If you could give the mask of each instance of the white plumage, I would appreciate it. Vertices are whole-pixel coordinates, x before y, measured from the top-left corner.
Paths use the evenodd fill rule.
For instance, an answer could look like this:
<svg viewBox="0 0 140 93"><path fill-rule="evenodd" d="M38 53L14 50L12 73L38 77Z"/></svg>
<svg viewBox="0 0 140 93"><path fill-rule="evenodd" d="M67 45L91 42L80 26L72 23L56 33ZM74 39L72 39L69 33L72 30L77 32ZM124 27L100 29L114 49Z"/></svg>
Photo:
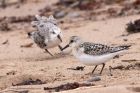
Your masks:
<svg viewBox="0 0 140 93"><path fill-rule="evenodd" d="M123 45L125 46L121 46L113 47L101 44L97 44L88 42L83 42L80 38L76 36L72 36L70 39L70 40L69 44L64 47L63 50L68 47L70 47L68 46L72 47L72 53L76 58L80 60L80 62L86 65L91 66L95 65L95 67L93 71L91 72L93 73L98 65L103 64L102 70L101 70L100 74L101 74L105 65L105 63L113 58L117 55L121 54L122 53L126 50L129 49L130 45L129 46Z"/></svg>
<svg viewBox="0 0 140 93"><path fill-rule="evenodd" d="M60 43L62 42L62 35L61 30L56 24L56 20L52 17L54 16L50 16L49 18L44 17L44 16L42 17L38 15L34 16L36 17L37 21L33 21L30 23L34 26L32 27L36 27L37 31L31 32L28 33L28 35L37 45L38 46L43 49L44 49L51 55L52 55L47 49L56 47L57 46L61 49Z"/></svg>

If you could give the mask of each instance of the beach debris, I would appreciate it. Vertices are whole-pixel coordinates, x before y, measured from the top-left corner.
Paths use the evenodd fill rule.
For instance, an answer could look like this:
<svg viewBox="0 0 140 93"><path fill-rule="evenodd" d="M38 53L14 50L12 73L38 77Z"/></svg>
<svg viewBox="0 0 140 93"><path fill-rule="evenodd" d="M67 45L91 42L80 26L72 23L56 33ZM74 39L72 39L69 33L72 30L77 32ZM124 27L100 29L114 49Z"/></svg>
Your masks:
<svg viewBox="0 0 140 93"><path fill-rule="evenodd" d="M55 11L54 13L54 17L57 18L63 18L67 13L68 12L62 11Z"/></svg>
<svg viewBox="0 0 140 93"><path fill-rule="evenodd" d="M140 32L140 19L135 20L134 22L130 22L127 24L127 28L126 29L128 33L135 33Z"/></svg>
<svg viewBox="0 0 140 93"><path fill-rule="evenodd" d="M33 80L32 78L28 78L30 79L25 80L20 83L16 84L11 84L14 86L29 85L39 85L47 83L43 81L42 81L39 79Z"/></svg>
<svg viewBox="0 0 140 93"><path fill-rule="evenodd" d="M100 2L96 0L60 0L55 4L58 5L62 5L66 7L77 8L81 9L82 10L91 10L100 6L101 2Z"/></svg>
<svg viewBox="0 0 140 93"><path fill-rule="evenodd" d="M4 17L0 17L0 22L2 22L1 25L4 24L2 25L7 25L9 23L13 23L26 22L30 22L36 19L35 18L33 15L28 15L26 16L21 16L15 17L17 16Z"/></svg>
<svg viewBox="0 0 140 93"><path fill-rule="evenodd" d="M7 31L11 30L11 29L8 24L7 22L1 22L0 25L0 31Z"/></svg>
<svg viewBox="0 0 140 93"><path fill-rule="evenodd" d="M66 90L76 89L77 88L87 86L85 87L90 86L95 86L95 84L89 83L82 83L75 82L71 83L68 83L60 85L56 87L44 87L44 90L51 92L58 92Z"/></svg>
<svg viewBox="0 0 140 93"><path fill-rule="evenodd" d="M25 91L18 91L18 93L29 93L29 91L27 90L23 90Z"/></svg>
<svg viewBox="0 0 140 93"><path fill-rule="evenodd" d="M85 67L86 66L78 66L75 68L68 68L66 69L74 70L78 70L83 71Z"/></svg>
<svg viewBox="0 0 140 93"><path fill-rule="evenodd" d="M119 58L121 56L117 55L112 58L114 59Z"/></svg>
<svg viewBox="0 0 140 93"><path fill-rule="evenodd" d="M76 8L74 7L79 7L81 4L83 0L60 0L55 4L59 6L60 5L67 7Z"/></svg>
<svg viewBox="0 0 140 93"><path fill-rule="evenodd" d="M39 10L39 11L41 14L42 15L43 15L47 12L51 12L52 10L52 8L51 7L47 5L48 6L43 7L45 8Z"/></svg>
<svg viewBox="0 0 140 93"><path fill-rule="evenodd" d="M121 70L125 68L125 66L121 65L113 67L110 66L111 69L121 69Z"/></svg>
<svg viewBox="0 0 140 93"><path fill-rule="evenodd" d="M127 87L127 89L133 91L134 92L138 92L136 93L140 92L140 87Z"/></svg>
<svg viewBox="0 0 140 93"><path fill-rule="evenodd" d="M21 16L17 17L15 16L7 17L7 19L10 23L14 23L25 22L30 22L34 20L36 18L32 15L28 15L26 16Z"/></svg>
<svg viewBox="0 0 140 93"><path fill-rule="evenodd" d="M26 0L0 0L0 6L1 8L5 8L9 6L22 4L28 1Z"/></svg>
<svg viewBox="0 0 140 93"><path fill-rule="evenodd" d="M33 43L29 43L27 44L19 46L22 47L26 47L27 48L32 47Z"/></svg>
<svg viewBox="0 0 140 93"><path fill-rule="evenodd" d="M72 22L71 20L92 20L90 19L95 20L93 19L100 20L115 17L123 16L128 15L139 14L140 12L139 2L138 0L130 1L132 2L128 1L129 2L117 0L112 1L108 0L73 0L58 0L58 2L57 2L51 6L47 5L44 8L39 10L39 15L45 16L52 15L56 18L60 19L61 18L66 18L68 19L67 22ZM35 19L34 16L35 15L27 15L25 16L8 16L10 17L4 16L6 17L1 17L0 20L0 22L2 22L1 19L5 18L4 19L3 22L5 22L8 24L15 23L24 22L28 23ZM17 2L12 4L20 5L24 3L24 2L28 2L28 0L17 0L16 1ZM102 8L106 6L109 5L109 7L104 9ZM100 15L105 15L104 18L101 18ZM119 7L114 7L114 5L115 4ZM87 14L87 10L90 10L92 11L88 11L88 13ZM6 6L10 6L7 4L6 2ZM11 0L5 0L7 1L12 1ZM133 26L130 27L130 28L132 27L133 30ZM11 27L10 27L10 28L14 29ZM13 1L15 1L15 0L12 0ZM82 10L84 11L79 11ZM74 22L76 21L72 21ZM4 5L5 7L5 4Z"/></svg>
<svg viewBox="0 0 140 93"><path fill-rule="evenodd" d="M9 42L8 39L3 42L2 43L3 45L8 43Z"/></svg>
<svg viewBox="0 0 140 93"><path fill-rule="evenodd" d="M87 80L87 82L100 81L101 80L100 76L94 76L96 77L91 77L91 78Z"/></svg>
<svg viewBox="0 0 140 93"><path fill-rule="evenodd" d="M16 73L16 71L11 71L7 73L5 74L7 75L15 75Z"/></svg>
<svg viewBox="0 0 140 93"><path fill-rule="evenodd" d="M4 17L0 17L0 31L9 31L13 29L11 26L11 23L17 23L24 22L28 23L34 20L35 18L35 17L31 15L26 15L28 16L21 16L15 17L17 16Z"/></svg>
<svg viewBox="0 0 140 93"><path fill-rule="evenodd" d="M1 0L1 6L2 8L6 8L6 2L5 1L7 0Z"/></svg>
<svg viewBox="0 0 140 93"><path fill-rule="evenodd" d="M130 60L120 60L123 62L135 62L140 61L140 60L132 59L128 59Z"/></svg>
<svg viewBox="0 0 140 93"><path fill-rule="evenodd" d="M125 38L122 40L125 41L125 42L129 40Z"/></svg>
<svg viewBox="0 0 140 93"><path fill-rule="evenodd" d="M111 71L112 70L116 69L125 70L136 69L140 69L140 63L133 63L135 64L130 64L126 66L120 65L113 67L110 66Z"/></svg>

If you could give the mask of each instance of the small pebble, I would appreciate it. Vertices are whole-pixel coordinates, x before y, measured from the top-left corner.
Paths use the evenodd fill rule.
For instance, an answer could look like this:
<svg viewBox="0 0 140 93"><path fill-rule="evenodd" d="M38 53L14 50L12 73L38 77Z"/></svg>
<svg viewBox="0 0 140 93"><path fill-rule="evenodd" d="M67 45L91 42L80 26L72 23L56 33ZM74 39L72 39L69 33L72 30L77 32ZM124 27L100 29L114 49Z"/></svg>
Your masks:
<svg viewBox="0 0 140 93"><path fill-rule="evenodd" d="M123 41L128 41L128 39L123 39Z"/></svg>
<svg viewBox="0 0 140 93"><path fill-rule="evenodd" d="M80 16L80 14L76 12L70 12L70 14L69 12L67 16L70 18L76 18Z"/></svg>
<svg viewBox="0 0 140 93"><path fill-rule="evenodd" d="M87 81L87 82L100 81L102 79L98 76L94 76L96 77L92 77L88 80Z"/></svg>
<svg viewBox="0 0 140 93"><path fill-rule="evenodd" d="M67 13L63 11L58 11L54 13L54 17L57 18L63 18Z"/></svg>

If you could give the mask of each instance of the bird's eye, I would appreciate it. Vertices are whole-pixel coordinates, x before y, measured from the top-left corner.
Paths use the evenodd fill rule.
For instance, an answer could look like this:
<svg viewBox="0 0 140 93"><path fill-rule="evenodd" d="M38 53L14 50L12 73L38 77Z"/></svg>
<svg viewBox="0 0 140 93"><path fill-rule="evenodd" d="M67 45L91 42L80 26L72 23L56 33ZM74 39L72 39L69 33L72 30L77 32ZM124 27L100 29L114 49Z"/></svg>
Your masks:
<svg viewBox="0 0 140 93"><path fill-rule="evenodd" d="M54 34L55 34L55 32L51 32Z"/></svg>
<svg viewBox="0 0 140 93"><path fill-rule="evenodd" d="M73 40L70 41L71 43L75 41Z"/></svg>
<svg viewBox="0 0 140 93"><path fill-rule="evenodd" d="M55 23L53 24L57 26L57 24Z"/></svg>

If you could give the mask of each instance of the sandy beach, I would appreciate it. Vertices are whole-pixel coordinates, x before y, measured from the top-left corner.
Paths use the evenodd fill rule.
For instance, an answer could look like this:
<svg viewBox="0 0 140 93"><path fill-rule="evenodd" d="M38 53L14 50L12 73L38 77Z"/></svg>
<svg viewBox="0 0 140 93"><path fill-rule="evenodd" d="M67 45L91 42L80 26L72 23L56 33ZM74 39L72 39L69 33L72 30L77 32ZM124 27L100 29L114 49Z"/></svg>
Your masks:
<svg viewBox="0 0 140 93"><path fill-rule="evenodd" d="M38 48L35 43L32 45L33 41L28 37L27 33L34 30L29 22L27 23L16 23L9 26L13 29L9 31L0 31L0 87L1 93L50 93L46 91L45 92L44 87L55 87L63 84L75 82L85 82L94 76L90 74L94 67L95 66L86 66L83 71L79 70L71 70L67 68L75 68L78 66L85 66L78 61L75 57L73 57L69 50L64 51L67 55L61 55L59 49L56 47L48 50L55 55L52 57L48 54L42 49ZM140 33L136 33L128 35L126 29L126 24L130 22L140 18L140 14L135 14L135 15L113 18L102 20L95 21L91 20L84 20L72 22L67 21L62 24L57 24L61 27L63 35L63 43L60 45L65 46L69 41L69 37L74 35L79 36L85 41L89 41L90 42L106 44L114 46L129 44L133 46L123 55L119 56L119 58L113 59L107 62L104 70L101 76L99 76L102 80L90 82L96 85L89 87L80 87L76 89L64 91L60 91L60 93L102 93L140 93L140 66L128 69L116 69L112 70L112 76L109 75L109 66L115 67L118 66L122 66L126 67L129 65L140 64ZM37 14L39 9L41 9L47 5L43 1L38 3L30 2L21 6L15 9L14 10L15 6L8 7L4 10L0 9L1 13L0 12L0 17L7 16L18 16L33 15ZM46 83L38 85L29 85L13 86L29 79L30 78L34 80L38 79ZM95 74L99 73L101 66L99 66L95 72ZM58 0L53 0L47 4L55 3ZM19 92L22 90L28 90L28 92ZM25 46L31 43L31 45Z"/></svg>

